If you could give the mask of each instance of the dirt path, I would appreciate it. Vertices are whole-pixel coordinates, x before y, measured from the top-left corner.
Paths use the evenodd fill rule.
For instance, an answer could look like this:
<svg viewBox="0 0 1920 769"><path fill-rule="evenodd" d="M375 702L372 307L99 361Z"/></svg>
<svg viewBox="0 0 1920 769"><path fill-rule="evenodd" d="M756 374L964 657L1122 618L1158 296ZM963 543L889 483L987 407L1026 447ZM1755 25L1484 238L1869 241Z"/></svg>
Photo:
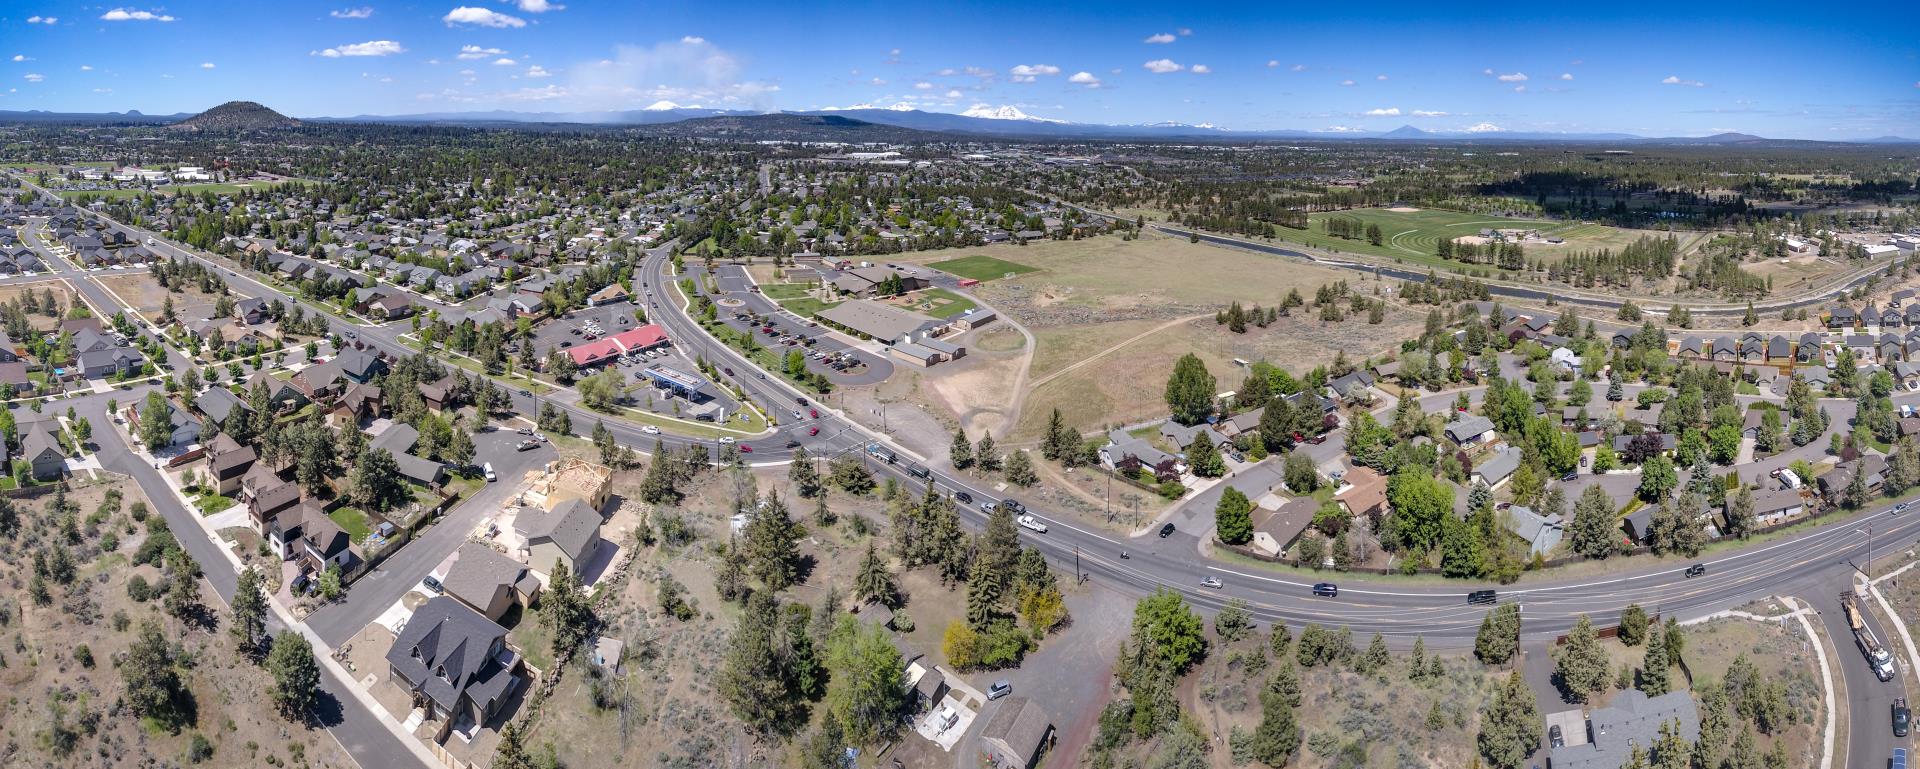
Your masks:
<svg viewBox="0 0 1920 769"><path fill-rule="evenodd" d="M1022 391L1022 399L1026 392L1036 389L1061 376L1076 370L1120 349L1155 334L1182 324L1211 316L1204 314L1199 314L1173 319L1134 336L1111 345L1057 371L1035 380Z"/></svg>

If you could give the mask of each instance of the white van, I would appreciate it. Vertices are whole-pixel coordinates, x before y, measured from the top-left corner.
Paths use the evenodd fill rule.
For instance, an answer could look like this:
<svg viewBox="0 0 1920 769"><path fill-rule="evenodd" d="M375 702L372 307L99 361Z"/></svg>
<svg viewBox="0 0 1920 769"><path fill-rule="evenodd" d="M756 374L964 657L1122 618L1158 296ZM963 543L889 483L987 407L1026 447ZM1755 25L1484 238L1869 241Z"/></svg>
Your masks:
<svg viewBox="0 0 1920 769"><path fill-rule="evenodd" d="M496 482L498 479L496 474L490 463L487 463L483 465L484 476L488 482Z"/></svg>

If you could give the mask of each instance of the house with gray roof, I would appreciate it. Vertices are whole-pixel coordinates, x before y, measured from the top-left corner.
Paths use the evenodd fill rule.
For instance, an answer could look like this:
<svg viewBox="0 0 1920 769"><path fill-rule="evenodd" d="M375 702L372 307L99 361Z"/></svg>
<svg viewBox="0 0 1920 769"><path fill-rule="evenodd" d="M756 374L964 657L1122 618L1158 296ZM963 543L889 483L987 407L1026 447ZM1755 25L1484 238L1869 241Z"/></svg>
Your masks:
<svg viewBox="0 0 1920 769"><path fill-rule="evenodd" d="M1185 465L1179 458L1158 449L1145 440L1130 435L1124 430L1115 428L1108 433L1109 442L1098 451L1102 464L1108 468L1123 471L1130 466L1143 466L1157 471L1164 466L1170 468L1176 473L1185 473Z"/></svg>
<svg viewBox="0 0 1920 769"><path fill-rule="evenodd" d="M521 513L514 525L526 540L527 563L537 570L546 571L556 562L577 574L597 549L601 540L599 531L602 520L599 512L578 498L570 498L542 514Z"/></svg>
<svg viewBox="0 0 1920 769"><path fill-rule="evenodd" d="M541 590L541 584L527 566L481 543L468 542L463 544L443 562L434 575L440 582L445 593L497 623L513 606L530 607Z"/></svg>
<svg viewBox="0 0 1920 769"><path fill-rule="evenodd" d="M1445 433L1449 439L1462 446L1471 446L1492 440L1495 436L1493 423L1485 416L1470 414L1461 414L1446 426Z"/></svg>
<svg viewBox="0 0 1920 769"><path fill-rule="evenodd" d="M1559 544L1564 535L1565 521L1562 516L1556 514L1543 516L1530 508L1514 504L1506 510L1507 514L1504 524L1507 530L1529 544L1529 555L1546 556Z"/></svg>
<svg viewBox="0 0 1920 769"><path fill-rule="evenodd" d="M1052 730L1050 719L1039 706L1023 696L1013 696L1004 699L988 721L980 736L983 752L994 766L1016 769L1029 769L1036 764Z"/></svg>
<svg viewBox="0 0 1920 769"><path fill-rule="evenodd" d="M1497 488L1506 482L1519 467L1523 453L1521 449L1511 446L1506 446L1485 459L1473 471L1473 478L1491 488Z"/></svg>
<svg viewBox="0 0 1920 769"><path fill-rule="evenodd" d="M440 721L440 739L455 728L469 734L493 719L522 683L523 664L519 654L506 644L506 629L452 597L435 596L415 610L386 654L391 680L412 693L416 702L428 706L430 719Z"/></svg>
<svg viewBox="0 0 1920 769"><path fill-rule="evenodd" d="M1555 769L1616 769L1628 763L1635 747L1647 749L1659 738L1662 725L1677 724L1680 735L1690 744L1698 739L1700 727L1697 709L1690 692L1684 690L1651 697L1636 689L1628 689L1615 696L1611 706L1590 711L1585 719L1568 719L1573 722L1584 722L1586 733L1576 736L1564 736L1565 746L1549 749L1549 765Z"/></svg>
<svg viewBox="0 0 1920 769"><path fill-rule="evenodd" d="M194 408L215 422L224 426L229 418L236 412L246 412L250 411L245 401L226 388L217 386L209 389L194 400Z"/></svg>

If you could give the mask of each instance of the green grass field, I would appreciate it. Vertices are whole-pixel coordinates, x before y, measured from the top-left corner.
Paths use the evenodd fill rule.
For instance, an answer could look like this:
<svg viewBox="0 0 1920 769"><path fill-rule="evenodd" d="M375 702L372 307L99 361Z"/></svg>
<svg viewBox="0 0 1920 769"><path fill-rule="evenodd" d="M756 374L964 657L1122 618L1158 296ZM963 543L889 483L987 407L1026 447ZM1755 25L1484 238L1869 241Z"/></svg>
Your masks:
<svg viewBox="0 0 1920 769"><path fill-rule="evenodd" d="M932 263L927 266L961 277L984 281L998 279L1010 274L1020 274L1038 271L1037 268L989 256L975 255Z"/></svg>
<svg viewBox="0 0 1920 769"><path fill-rule="evenodd" d="M944 320L957 316L978 306L972 300L948 290L939 288L930 288L912 294L907 297L906 308Z"/></svg>
<svg viewBox="0 0 1920 769"><path fill-rule="evenodd" d="M1367 254L1444 267L1459 264L1439 259L1435 254L1439 240L1479 234L1481 229L1533 229L1545 236L1564 238L1564 244L1523 243L1529 256L1550 259L1577 251L1622 248L1640 237L1654 233L1590 223L1511 218L1433 209L1398 211L1378 208L1311 214L1309 230L1278 229L1279 240L1337 252ZM1376 246L1363 239L1349 240L1326 235L1325 221L1338 216L1380 226L1383 236L1382 245ZM1691 244L1683 237L1683 248Z"/></svg>
<svg viewBox="0 0 1920 769"><path fill-rule="evenodd" d="M795 283L778 283L776 284L762 284L760 288L762 293L769 298L778 301L806 298L809 294L810 285Z"/></svg>
<svg viewBox="0 0 1920 769"><path fill-rule="evenodd" d="M148 193L144 189L114 189L112 190L61 190L57 192L63 199L70 200L85 197L89 197L113 199L132 198Z"/></svg>
<svg viewBox="0 0 1920 769"><path fill-rule="evenodd" d="M778 300L781 306L803 317L812 318L820 312L831 307L837 306L839 302L825 302L809 297L801 297L792 299Z"/></svg>
<svg viewBox="0 0 1920 769"><path fill-rule="evenodd" d="M371 528L368 517L364 512L352 507L341 507L329 513L328 517L341 527L343 531L349 535L351 543L362 543L371 532Z"/></svg>

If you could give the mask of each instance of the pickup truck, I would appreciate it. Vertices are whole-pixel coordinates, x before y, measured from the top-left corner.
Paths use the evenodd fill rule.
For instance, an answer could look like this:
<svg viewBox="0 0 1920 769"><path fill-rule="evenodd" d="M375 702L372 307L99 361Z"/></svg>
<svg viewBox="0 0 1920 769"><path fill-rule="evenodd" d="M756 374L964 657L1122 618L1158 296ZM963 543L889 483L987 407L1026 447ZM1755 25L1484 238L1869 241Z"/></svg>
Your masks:
<svg viewBox="0 0 1920 769"><path fill-rule="evenodd" d="M1033 516L1031 515L1021 515L1016 520L1017 524L1022 527L1034 532L1043 534L1048 531L1048 527Z"/></svg>

